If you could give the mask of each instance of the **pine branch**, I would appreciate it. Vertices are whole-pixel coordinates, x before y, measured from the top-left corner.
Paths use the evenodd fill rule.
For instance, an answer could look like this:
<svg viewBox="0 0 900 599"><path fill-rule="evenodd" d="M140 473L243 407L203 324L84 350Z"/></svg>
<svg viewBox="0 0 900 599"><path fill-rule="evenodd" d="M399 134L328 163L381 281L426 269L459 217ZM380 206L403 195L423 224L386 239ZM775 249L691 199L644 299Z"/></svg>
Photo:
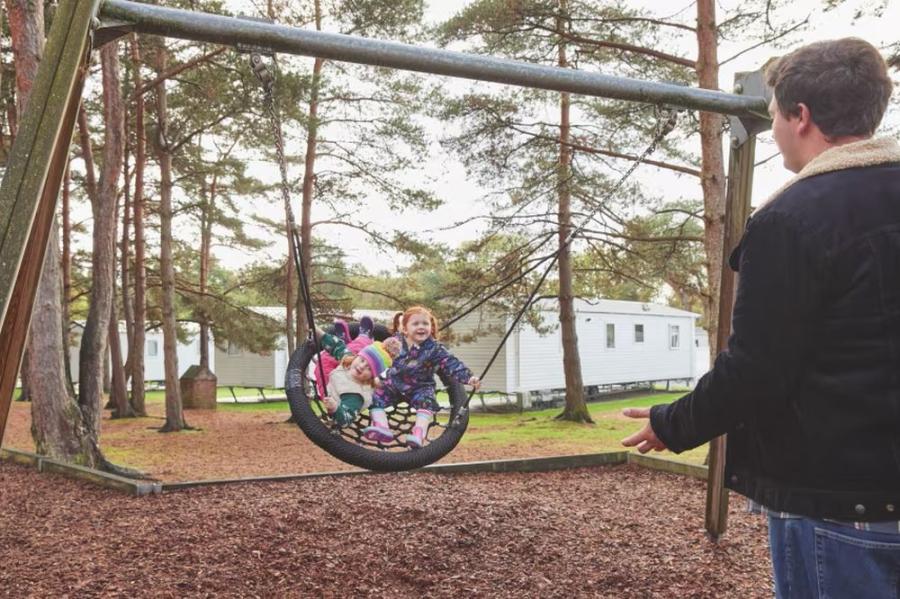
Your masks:
<svg viewBox="0 0 900 599"><path fill-rule="evenodd" d="M208 61L231 48L223 46L213 51L188 61L181 65L163 73L149 82L145 83L137 90L132 95L132 100L139 95L142 95L155 88L158 84L202 63Z"/></svg>

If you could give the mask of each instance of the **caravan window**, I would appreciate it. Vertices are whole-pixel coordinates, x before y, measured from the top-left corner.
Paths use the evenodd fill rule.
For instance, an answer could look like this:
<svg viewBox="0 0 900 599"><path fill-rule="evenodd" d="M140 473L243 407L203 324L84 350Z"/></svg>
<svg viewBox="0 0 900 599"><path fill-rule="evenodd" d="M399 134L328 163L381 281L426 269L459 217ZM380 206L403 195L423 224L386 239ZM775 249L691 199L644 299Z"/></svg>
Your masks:
<svg viewBox="0 0 900 599"><path fill-rule="evenodd" d="M606 348L615 348L615 323L606 323Z"/></svg>
<svg viewBox="0 0 900 599"><path fill-rule="evenodd" d="M678 349L680 346L680 327L677 325L669 325L669 349Z"/></svg>
<svg viewBox="0 0 900 599"><path fill-rule="evenodd" d="M634 324L634 343L644 343L644 324Z"/></svg>
<svg viewBox="0 0 900 599"><path fill-rule="evenodd" d="M154 357L158 356L158 342L155 340L146 340L146 355L149 357Z"/></svg>

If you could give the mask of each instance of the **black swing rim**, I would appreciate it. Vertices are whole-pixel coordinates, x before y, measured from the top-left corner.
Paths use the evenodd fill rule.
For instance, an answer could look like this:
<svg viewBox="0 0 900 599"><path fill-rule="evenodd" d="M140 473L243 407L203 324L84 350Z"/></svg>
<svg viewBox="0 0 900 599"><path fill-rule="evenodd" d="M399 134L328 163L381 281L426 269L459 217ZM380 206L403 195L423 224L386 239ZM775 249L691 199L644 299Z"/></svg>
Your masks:
<svg viewBox="0 0 900 599"><path fill-rule="evenodd" d="M419 449L400 451L387 451L363 446L348 440L328 427L314 410L304 387L304 381L310 362L316 354L315 344L311 339L295 350L290 359L285 377L285 388L287 398L293 418L305 435L323 450L339 460L364 469L379 472L398 472L422 468L442 458L455 448L461 439L468 425L467 395L464 386L453 381L446 385L451 403L449 422L440 435Z"/></svg>

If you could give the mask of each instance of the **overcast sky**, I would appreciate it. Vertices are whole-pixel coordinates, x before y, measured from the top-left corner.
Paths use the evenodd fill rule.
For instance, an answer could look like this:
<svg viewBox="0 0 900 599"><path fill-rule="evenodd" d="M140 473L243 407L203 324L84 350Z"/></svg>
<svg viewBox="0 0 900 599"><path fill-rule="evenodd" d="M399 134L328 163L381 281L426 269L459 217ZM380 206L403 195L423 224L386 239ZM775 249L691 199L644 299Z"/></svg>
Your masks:
<svg viewBox="0 0 900 599"><path fill-rule="evenodd" d="M426 223L446 223L458 220L461 214L470 214L478 210L479 198L485 191L470 181L461 165L435 143L431 155L424 157L421 172L410 173L410 177L432 179L436 190L447 201L444 207L426 216L413 214L399 215L372 211L361 214L359 218L366 221L397 224L413 227ZM879 4L875 1L851 0L841 9L828 12L821 11L824 1L798 0L793 7L794 16L812 13L812 23L799 44L817 40L851 36L862 37L879 46L897 40L884 38L892 31L884 24L900 24L900 2L891 1L880 19L865 18L854 22L853 11L863 4ZM634 175L644 183L649 193L657 195L674 194L678 197L700 197L699 183L691 176L678 177L669 172L641 165ZM720 73L720 88L730 92L735 72L756 70L770 58L785 51L769 46L763 46L745 54L723 66ZM776 157L757 168L754 177L754 204L758 203L781 185L791 175L782 168L780 158ZM351 261L372 264L371 249L364 240L345 228L328 232L324 226L316 229L316 235L333 237L338 235ZM470 0L431 0L427 14L428 20L435 23L445 20L466 6ZM434 239L453 244L475 236L477 229L473 226L457 231L433 234ZM757 161L773 156L776 151L769 134L761 134L757 148ZM683 13L682 21L687 23L696 10L693 2L669 3L670 14ZM718 51L721 60L745 49L747 45L723 43ZM447 84L462 90L491 84L447 79ZM688 39L686 48L666 50L690 57L696 56L696 49ZM719 4L720 16L740 4L737 0L721 0ZM631 0L633 6L647 8L658 7L660 3L654 0ZM385 268L391 268L391 256L385 253L378 262ZM277 205L268 216L272 218L283 218L283 210ZM228 256L230 262L249 261L250 257ZM888 119L892 122L898 121L898 115L890 113ZM314 213L314 220L328 216Z"/></svg>

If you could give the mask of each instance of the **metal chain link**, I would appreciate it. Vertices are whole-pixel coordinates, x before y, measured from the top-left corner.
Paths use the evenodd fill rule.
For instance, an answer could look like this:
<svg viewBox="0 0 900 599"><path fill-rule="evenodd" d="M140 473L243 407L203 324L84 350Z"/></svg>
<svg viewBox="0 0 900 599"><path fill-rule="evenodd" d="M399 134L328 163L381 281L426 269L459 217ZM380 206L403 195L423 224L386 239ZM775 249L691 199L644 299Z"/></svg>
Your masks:
<svg viewBox="0 0 900 599"><path fill-rule="evenodd" d="M265 108L268 113L275 139L276 156L281 176L281 191L293 253L293 258L299 277L299 290L305 309L309 332L309 338L314 342L318 357L321 348L315 326L315 320L308 278L304 266L300 234L291 205L291 196L288 178L281 119L274 98L275 75L266 65L260 53L253 52L250 56L251 69L263 87ZM323 381L325 376L319 359L319 373Z"/></svg>
<svg viewBox="0 0 900 599"><path fill-rule="evenodd" d="M298 229L291 206L290 189L287 171L281 120L274 99L274 93L275 77L271 70L267 67L261 55L253 52L250 57L251 69L262 86L264 94L264 105L270 120L275 139L276 156L279 167L281 179L281 192L289 228L293 233Z"/></svg>
<svg viewBox="0 0 900 599"><path fill-rule="evenodd" d="M662 141L676 127L679 110L656 106L656 112L657 116L656 135L648 146L643 152L630 166L614 185L605 195L611 198L628 179L631 175L657 148ZM596 208L586 216L578 226L570 232L563 244L569 244L578 233L586 227L589 222L601 209L601 204L598 203Z"/></svg>

